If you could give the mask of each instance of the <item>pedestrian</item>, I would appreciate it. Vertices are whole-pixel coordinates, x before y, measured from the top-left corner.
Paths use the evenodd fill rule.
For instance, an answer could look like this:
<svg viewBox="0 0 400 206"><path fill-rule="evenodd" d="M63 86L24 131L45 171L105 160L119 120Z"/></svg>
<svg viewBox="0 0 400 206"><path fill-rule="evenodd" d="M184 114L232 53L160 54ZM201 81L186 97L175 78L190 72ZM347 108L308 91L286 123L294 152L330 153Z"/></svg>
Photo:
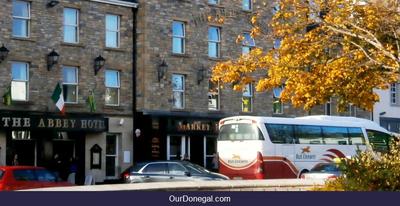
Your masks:
<svg viewBox="0 0 400 206"><path fill-rule="evenodd" d="M213 155L212 164L212 169L214 172L218 172L219 167L219 163L218 156L215 152Z"/></svg>
<svg viewBox="0 0 400 206"><path fill-rule="evenodd" d="M187 153L185 153L182 158L181 160L184 161L190 161L190 159Z"/></svg>
<svg viewBox="0 0 400 206"><path fill-rule="evenodd" d="M61 160L58 154L56 154L58 153L54 154L53 159L51 161L50 167L49 169L55 173L58 178L64 178L60 176L62 175L61 174L63 167L63 165Z"/></svg>
<svg viewBox="0 0 400 206"><path fill-rule="evenodd" d="M15 166L19 165L18 154L15 154L12 161L12 165Z"/></svg>

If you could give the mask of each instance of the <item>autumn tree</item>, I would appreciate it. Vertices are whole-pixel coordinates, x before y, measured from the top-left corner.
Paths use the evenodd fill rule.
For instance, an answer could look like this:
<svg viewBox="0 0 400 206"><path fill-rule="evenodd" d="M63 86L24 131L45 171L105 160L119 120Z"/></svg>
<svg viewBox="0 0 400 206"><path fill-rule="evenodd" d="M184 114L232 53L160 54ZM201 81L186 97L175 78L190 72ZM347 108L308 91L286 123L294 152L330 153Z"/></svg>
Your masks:
<svg viewBox="0 0 400 206"><path fill-rule="evenodd" d="M389 84L399 80L400 57L400 6L398 0L280 0L277 4L275 14L270 18L265 18L271 10L271 4L267 3L264 7L258 8L251 20L253 27L251 35L255 38L266 37L271 45L274 40L280 40L280 47L267 49L257 48L247 55L243 55L237 59L219 63L213 68L212 79L227 84L231 84L235 90L241 90L243 86L251 82L257 82L256 91L265 91L284 85L280 101L289 102L296 107L302 107L307 110L317 105L324 104L332 97L337 99L339 111L343 111L350 103L367 110L372 110L374 103L380 100L374 89L387 89ZM239 37L237 41L242 41L244 37Z"/></svg>

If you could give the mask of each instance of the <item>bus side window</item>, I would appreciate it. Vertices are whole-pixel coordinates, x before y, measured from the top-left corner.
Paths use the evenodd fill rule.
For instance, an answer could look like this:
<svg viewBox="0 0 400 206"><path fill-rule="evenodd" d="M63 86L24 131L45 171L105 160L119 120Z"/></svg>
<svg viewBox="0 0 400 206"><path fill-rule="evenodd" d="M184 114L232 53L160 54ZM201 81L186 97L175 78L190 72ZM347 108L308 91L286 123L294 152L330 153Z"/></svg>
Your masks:
<svg viewBox="0 0 400 206"><path fill-rule="evenodd" d="M348 130L350 141L349 139L350 144L355 145L365 145L365 139L363 134L361 128L348 128Z"/></svg>
<svg viewBox="0 0 400 206"><path fill-rule="evenodd" d="M345 127L338 127L328 126L324 126L322 127L323 133L323 139L325 144L330 144L347 145L349 140L347 128Z"/></svg>
<svg viewBox="0 0 400 206"><path fill-rule="evenodd" d="M298 139L299 140L299 144L324 144L322 136L322 128L319 126L300 125L296 125L295 128L295 135Z"/></svg>
<svg viewBox="0 0 400 206"><path fill-rule="evenodd" d="M297 141L295 141L294 133L294 129L293 125L277 124L266 124L267 131L269 135L271 141L276 144L293 144Z"/></svg>
<svg viewBox="0 0 400 206"><path fill-rule="evenodd" d="M373 130L367 130L368 138L371 145L374 151L381 152L386 152L390 149L389 148L390 135L385 133Z"/></svg>

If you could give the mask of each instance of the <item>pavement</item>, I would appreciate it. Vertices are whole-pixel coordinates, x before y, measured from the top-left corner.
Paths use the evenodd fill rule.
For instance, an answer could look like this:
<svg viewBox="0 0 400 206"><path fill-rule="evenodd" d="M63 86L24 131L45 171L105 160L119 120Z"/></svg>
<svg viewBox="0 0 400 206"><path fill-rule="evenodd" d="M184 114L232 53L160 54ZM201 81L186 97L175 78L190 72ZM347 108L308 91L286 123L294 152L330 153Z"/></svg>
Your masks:
<svg viewBox="0 0 400 206"><path fill-rule="evenodd" d="M86 186L59 187L45 188L26 190L23 191L305 191L310 190L316 187L320 187L324 185L324 181L322 180L287 179L275 179L273 180L238 180L216 181L202 181L180 182L164 182L123 184L94 185Z"/></svg>

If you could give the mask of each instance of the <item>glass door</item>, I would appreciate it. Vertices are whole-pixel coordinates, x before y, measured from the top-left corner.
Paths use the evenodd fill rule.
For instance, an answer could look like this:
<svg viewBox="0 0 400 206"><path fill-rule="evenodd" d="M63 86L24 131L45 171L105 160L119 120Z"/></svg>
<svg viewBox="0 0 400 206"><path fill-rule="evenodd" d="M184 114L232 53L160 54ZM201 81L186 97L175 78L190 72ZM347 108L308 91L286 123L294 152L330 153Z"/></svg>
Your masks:
<svg viewBox="0 0 400 206"><path fill-rule="evenodd" d="M167 160L181 160L183 156L185 153L185 143L186 145L185 137L183 136L168 136L167 139Z"/></svg>
<svg viewBox="0 0 400 206"><path fill-rule="evenodd" d="M207 136L205 137L204 138L204 155L205 153L204 161L204 165L207 169L214 170L216 169L217 165L213 165L216 163L212 161L217 154L217 137L211 136Z"/></svg>
<svg viewBox="0 0 400 206"><path fill-rule="evenodd" d="M106 137L106 179L115 179L118 177L117 170L118 163L117 159L118 155L118 135L116 134L107 134Z"/></svg>

